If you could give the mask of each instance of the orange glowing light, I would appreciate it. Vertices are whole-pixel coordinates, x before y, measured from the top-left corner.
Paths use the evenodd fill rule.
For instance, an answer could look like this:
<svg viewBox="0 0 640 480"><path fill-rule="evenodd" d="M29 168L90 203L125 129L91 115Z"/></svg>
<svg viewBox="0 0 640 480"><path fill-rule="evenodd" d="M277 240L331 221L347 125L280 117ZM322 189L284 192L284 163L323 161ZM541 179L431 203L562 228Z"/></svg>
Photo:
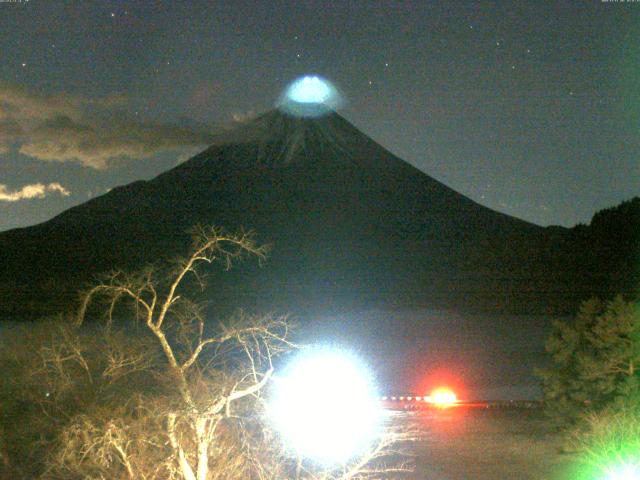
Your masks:
<svg viewBox="0 0 640 480"><path fill-rule="evenodd" d="M443 407L451 405L457 403L457 397L455 393L449 388L442 387L436 389L431 392L429 399L430 403Z"/></svg>

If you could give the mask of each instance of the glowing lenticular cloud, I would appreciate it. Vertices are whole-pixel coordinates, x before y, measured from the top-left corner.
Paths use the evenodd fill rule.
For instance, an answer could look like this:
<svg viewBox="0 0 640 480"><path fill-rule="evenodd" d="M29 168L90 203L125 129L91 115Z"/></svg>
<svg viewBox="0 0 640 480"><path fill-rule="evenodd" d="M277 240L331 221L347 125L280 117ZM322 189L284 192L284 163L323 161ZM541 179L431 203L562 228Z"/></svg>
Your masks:
<svg viewBox="0 0 640 480"><path fill-rule="evenodd" d="M342 98L337 89L327 80L319 76L304 76L293 81L285 90L278 103L278 107L282 110L293 115L306 117L311 116L320 116L338 108L342 103Z"/></svg>
<svg viewBox="0 0 640 480"><path fill-rule="evenodd" d="M295 81L287 90L287 96L295 102L302 103L323 103L329 99L331 95L331 86L317 76L307 76Z"/></svg>

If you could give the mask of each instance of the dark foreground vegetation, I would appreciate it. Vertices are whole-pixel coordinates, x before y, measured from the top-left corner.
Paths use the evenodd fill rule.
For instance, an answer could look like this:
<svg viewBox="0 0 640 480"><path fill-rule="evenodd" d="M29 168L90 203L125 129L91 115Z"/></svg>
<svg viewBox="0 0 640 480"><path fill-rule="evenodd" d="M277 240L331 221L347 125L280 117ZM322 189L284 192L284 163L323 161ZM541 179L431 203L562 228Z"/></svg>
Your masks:
<svg viewBox="0 0 640 480"><path fill-rule="evenodd" d="M50 320L4 332L0 341L0 361L4 370L0 380L0 477L18 479L156 479L160 480L265 479L330 479L375 478L390 472L400 475L408 469L401 459L389 456L409 437L390 424L362 455L343 465L324 466L294 458L272 429L265 412L264 394L275 372L277 357L297 347L291 340L290 323L286 317L253 316L240 313L222 322L205 322L203 307L186 299L182 281L189 275L201 283L205 272L199 267L219 261L228 269L232 262L245 256L264 257L264 250L247 235L228 235L214 228L196 229L193 246L186 257L168 266L151 267L132 273L114 272L86 291L76 316Z"/></svg>

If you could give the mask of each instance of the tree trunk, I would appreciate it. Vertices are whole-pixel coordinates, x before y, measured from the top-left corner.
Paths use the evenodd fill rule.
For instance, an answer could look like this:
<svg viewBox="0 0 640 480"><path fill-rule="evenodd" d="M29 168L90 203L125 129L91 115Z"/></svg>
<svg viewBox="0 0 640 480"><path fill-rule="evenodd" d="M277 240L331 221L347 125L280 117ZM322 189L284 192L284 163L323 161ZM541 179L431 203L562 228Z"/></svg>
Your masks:
<svg viewBox="0 0 640 480"><path fill-rule="evenodd" d="M206 431L207 419L203 418L198 418L196 422L197 450L197 480L206 480L208 473L208 455L209 439Z"/></svg>
<svg viewBox="0 0 640 480"><path fill-rule="evenodd" d="M167 432L171 444L177 456L180 469L185 480L197 480L192 468L191 467L182 448L179 443L176 435L175 428L176 415L172 413L168 415L167 422Z"/></svg>

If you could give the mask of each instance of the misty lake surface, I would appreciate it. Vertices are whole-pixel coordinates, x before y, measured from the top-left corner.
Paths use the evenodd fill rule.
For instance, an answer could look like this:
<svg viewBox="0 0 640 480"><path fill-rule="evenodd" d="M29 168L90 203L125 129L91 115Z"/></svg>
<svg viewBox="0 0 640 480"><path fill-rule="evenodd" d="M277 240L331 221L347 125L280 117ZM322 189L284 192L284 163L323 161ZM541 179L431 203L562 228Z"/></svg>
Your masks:
<svg viewBox="0 0 640 480"><path fill-rule="evenodd" d="M411 426L419 432L418 440L408 445L406 451L412 455L416 470L407 477L413 480L579 480L580 468L572 454L561 453L562 437L547 424L542 409L492 409L455 407L442 410L435 409L415 412L396 412L392 420L396 423Z"/></svg>
<svg viewBox="0 0 640 480"><path fill-rule="evenodd" d="M462 400L527 400L541 398L539 383L533 373L533 368L547 365L544 344L554 318L549 316L519 315L473 314L441 310L391 310L373 309L355 311L337 315L298 319L299 325L295 332L296 339L303 344L319 343L353 351L370 365L381 395L405 394L426 395L434 384L447 383L455 389ZM19 325L28 326L30 323L10 322L0 323L0 331Z"/></svg>
<svg viewBox="0 0 640 480"><path fill-rule="evenodd" d="M383 395L404 394L425 395L425 389L436 383L451 383L460 390L459 397L468 400L505 400L536 399L542 397L539 383L533 373L534 368L547 365L544 343L550 332L552 323L556 317L537 315L507 315L460 313L442 310L383 310L375 309L312 319L301 328L301 337L317 342L333 344L356 350L374 369Z"/></svg>

